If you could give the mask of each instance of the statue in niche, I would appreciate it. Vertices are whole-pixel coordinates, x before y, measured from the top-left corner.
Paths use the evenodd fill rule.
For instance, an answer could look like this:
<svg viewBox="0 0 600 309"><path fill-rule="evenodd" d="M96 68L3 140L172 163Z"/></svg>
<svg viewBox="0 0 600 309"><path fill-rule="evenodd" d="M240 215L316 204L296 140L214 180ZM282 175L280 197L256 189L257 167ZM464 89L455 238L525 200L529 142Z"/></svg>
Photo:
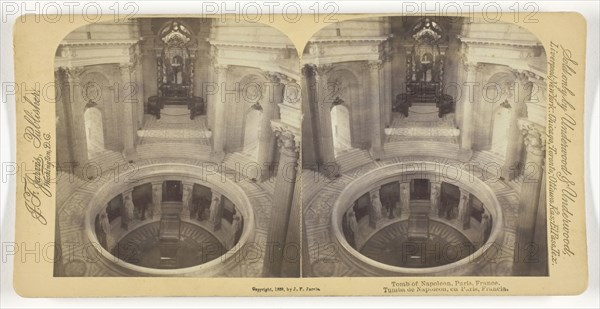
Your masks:
<svg viewBox="0 0 600 309"><path fill-rule="evenodd" d="M422 81L428 82L432 82L433 70L433 55L430 53L424 53L422 56L420 64L421 64L421 68L420 72L421 72Z"/></svg>
<svg viewBox="0 0 600 309"><path fill-rule="evenodd" d="M175 20L166 25L160 33L161 40L163 44L163 50L157 58L157 70L159 85L159 90L158 97L183 98L188 98L192 96L193 65L194 53L190 49L196 48L196 42L192 39L193 35L189 29ZM181 102L176 102L176 104L181 104L188 103L182 100Z"/></svg>
<svg viewBox="0 0 600 309"><path fill-rule="evenodd" d="M173 57L170 65L171 69L171 83L176 84L182 84L183 74L183 62L182 57L177 55Z"/></svg>

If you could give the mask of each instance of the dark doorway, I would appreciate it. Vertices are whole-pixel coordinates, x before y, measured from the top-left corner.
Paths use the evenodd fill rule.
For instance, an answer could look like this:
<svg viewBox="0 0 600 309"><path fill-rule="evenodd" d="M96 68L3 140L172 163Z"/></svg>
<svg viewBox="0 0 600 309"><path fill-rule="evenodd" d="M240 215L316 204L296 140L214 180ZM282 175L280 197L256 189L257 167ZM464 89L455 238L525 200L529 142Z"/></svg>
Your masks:
<svg viewBox="0 0 600 309"><path fill-rule="evenodd" d="M182 199L182 185L181 181L176 181L168 180L170 181L165 181L163 184L163 201L181 201Z"/></svg>
<svg viewBox="0 0 600 309"><path fill-rule="evenodd" d="M411 187L410 198L412 200L429 200L430 198L430 184L428 179L413 179L411 183Z"/></svg>

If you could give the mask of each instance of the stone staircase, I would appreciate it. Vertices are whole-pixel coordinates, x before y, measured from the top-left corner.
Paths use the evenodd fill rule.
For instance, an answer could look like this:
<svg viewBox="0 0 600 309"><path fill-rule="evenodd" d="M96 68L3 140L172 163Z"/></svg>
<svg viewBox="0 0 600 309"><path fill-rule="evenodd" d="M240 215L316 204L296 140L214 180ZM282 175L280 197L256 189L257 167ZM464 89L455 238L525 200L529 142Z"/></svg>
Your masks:
<svg viewBox="0 0 600 309"><path fill-rule="evenodd" d="M206 145L210 145L210 139L213 133L206 127L206 116L199 116L191 120L189 111L186 106L179 106L165 106L161 113L161 119L157 119L151 115L145 115L145 122L144 127L137 132L139 139L139 144L160 143L189 143Z"/></svg>
<svg viewBox="0 0 600 309"><path fill-rule="evenodd" d="M352 170L356 168L373 162L373 160L369 154L368 150L353 148L343 153L336 157L336 161L340 167L340 172L343 173Z"/></svg>
<svg viewBox="0 0 600 309"><path fill-rule="evenodd" d="M143 160L147 159L164 158L192 159L201 160L212 162L214 158L211 156L212 148L211 146L194 144L174 143L151 143L149 144L144 144L138 145L136 149L139 159Z"/></svg>
<svg viewBox="0 0 600 309"><path fill-rule="evenodd" d="M413 156L428 156L455 159L459 156L460 150L458 144L435 141L409 141L405 142L392 142L384 144L384 157L389 158Z"/></svg>

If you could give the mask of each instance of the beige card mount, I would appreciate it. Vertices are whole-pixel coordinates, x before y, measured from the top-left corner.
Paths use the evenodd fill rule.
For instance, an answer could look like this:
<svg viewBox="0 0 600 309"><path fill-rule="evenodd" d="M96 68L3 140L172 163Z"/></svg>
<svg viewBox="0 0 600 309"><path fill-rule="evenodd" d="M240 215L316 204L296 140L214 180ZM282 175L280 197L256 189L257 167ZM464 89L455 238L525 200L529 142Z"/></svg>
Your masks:
<svg viewBox="0 0 600 309"><path fill-rule="evenodd" d="M583 150L583 112L586 21L576 13L538 13L535 22L516 22L507 16L493 23L480 16L337 15L335 22L315 16L292 23L280 17L253 22L229 18L156 15L88 23L81 17L51 23L30 18L15 24L18 173L15 261L15 287L21 295L32 297L153 296L476 295L578 294L587 288Z"/></svg>

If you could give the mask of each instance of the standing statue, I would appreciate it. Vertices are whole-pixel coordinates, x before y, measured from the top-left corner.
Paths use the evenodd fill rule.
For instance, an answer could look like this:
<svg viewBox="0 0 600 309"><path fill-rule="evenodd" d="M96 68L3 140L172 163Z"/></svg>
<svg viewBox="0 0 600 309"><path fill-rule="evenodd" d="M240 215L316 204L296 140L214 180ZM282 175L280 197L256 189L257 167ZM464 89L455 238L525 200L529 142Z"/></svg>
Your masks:
<svg viewBox="0 0 600 309"><path fill-rule="evenodd" d="M431 189L431 215L437 217L439 214L439 207L440 193L440 189L438 185L436 184L432 184Z"/></svg>
<svg viewBox="0 0 600 309"><path fill-rule="evenodd" d="M152 218L154 214L159 214L161 213L162 201L162 185L153 185L152 194L152 204L153 210L151 211L152 215L151 214Z"/></svg>
<svg viewBox="0 0 600 309"><path fill-rule="evenodd" d="M237 242L238 236L238 234L241 228L242 222L241 223L241 218L239 214L235 214L233 218L231 229L230 242L230 247L233 248Z"/></svg>
<svg viewBox="0 0 600 309"><path fill-rule="evenodd" d="M480 227L481 229L480 233L481 245L485 244L486 238L490 229L491 229L491 221L490 216L486 213L485 212L482 216L481 226Z"/></svg>
<svg viewBox="0 0 600 309"><path fill-rule="evenodd" d="M185 213L187 212L190 216L191 218L192 214L192 210L190 207L190 202L192 195L192 189L190 186L184 185L182 197L183 212Z"/></svg>
<svg viewBox="0 0 600 309"><path fill-rule="evenodd" d="M377 224L382 217L382 205L379 196L379 194L376 189L376 191L372 191L370 195L371 197L371 206L370 219L370 223L371 227L376 228Z"/></svg>
<svg viewBox="0 0 600 309"><path fill-rule="evenodd" d="M470 197L469 194L462 194L461 192L461 199L458 208L458 215L459 227L463 229L465 229L469 227L469 221L470 217L469 208L469 201Z"/></svg>
<svg viewBox="0 0 600 309"><path fill-rule="evenodd" d="M134 219L134 210L135 206L134 205L131 197L131 193L129 193L125 196L124 209L123 207L122 220L122 226L125 230L129 229L130 224Z"/></svg>
<svg viewBox="0 0 600 309"><path fill-rule="evenodd" d="M212 202L210 206L210 215L209 219L216 227L218 224L218 220L220 220L220 218L218 218L219 207L220 202L220 198L219 196L215 196L214 198L213 196Z"/></svg>
<svg viewBox="0 0 600 309"><path fill-rule="evenodd" d="M410 205L409 206L410 200L410 194L409 190L410 184L408 183L403 183L401 184L400 185L400 191L401 189L400 195L400 199L402 212L406 212L407 214L409 213Z"/></svg>

